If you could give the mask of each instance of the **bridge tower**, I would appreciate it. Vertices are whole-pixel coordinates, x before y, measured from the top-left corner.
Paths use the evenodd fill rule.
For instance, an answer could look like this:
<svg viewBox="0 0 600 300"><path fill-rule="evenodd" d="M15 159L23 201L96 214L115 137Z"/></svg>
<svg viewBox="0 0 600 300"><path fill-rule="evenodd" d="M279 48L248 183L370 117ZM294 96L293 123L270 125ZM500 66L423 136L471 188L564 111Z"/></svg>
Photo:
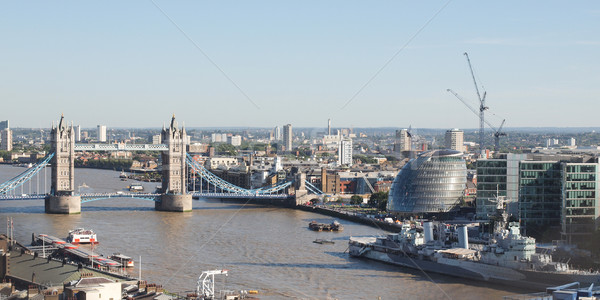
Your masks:
<svg viewBox="0 0 600 300"><path fill-rule="evenodd" d="M295 189L295 201L296 199L295 205L305 204L305 203L310 201L315 196L309 194L305 184L306 178L306 174L301 172L297 174L296 175L294 187Z"/></svg>
<svg viewBox="0 0 600 300"><path fill-rule="evenodd" d="M156 203L155 209L161 211L168 211L183 212L192 210L192 195L187 193L187 178L186 155L187 134L183 125L180 130L173 114L170 126L162 130L161 135L163 143L168 146L168 150L161 153L162 163L162 190L161 201Z"/></svg>
<svg viewBox="0 0 600 300"><path fill-rule="evenodd" d="M68 126L62 114L61 118L57 126L52 125L51 134L51 149L55 154L51 161L52 171L51 188L51 192L45 199L45 212L57 214L77 214L81 212L81 199L79 195L74 195L75 186L74 181L74 159L75 133L72 125Z"/></svg>

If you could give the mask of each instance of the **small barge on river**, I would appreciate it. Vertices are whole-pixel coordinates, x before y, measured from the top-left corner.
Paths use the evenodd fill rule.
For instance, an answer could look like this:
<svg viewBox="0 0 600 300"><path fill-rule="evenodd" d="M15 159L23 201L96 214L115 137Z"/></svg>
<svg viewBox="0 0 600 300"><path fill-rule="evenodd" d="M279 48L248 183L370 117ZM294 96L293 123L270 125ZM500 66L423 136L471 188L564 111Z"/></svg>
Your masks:
<svg viewBox="0 0 600 300"><path fill-rule="evenodd" d="M313 230L314 231L343 231L343 227L339 222L335 221L334 220L331 224L319 223L315 221L311 221L309 224L309 229Z"/></svg>

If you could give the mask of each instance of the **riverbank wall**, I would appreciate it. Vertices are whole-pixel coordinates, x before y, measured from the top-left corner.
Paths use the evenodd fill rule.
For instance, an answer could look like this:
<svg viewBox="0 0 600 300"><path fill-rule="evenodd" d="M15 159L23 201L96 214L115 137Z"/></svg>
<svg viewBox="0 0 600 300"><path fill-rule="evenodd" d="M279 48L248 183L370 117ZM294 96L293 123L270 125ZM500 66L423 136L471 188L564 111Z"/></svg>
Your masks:
<svg viewBox="0 0 600 300"><path fill-rule="evenodd" d="M362 224L381 229L386 231L395 232L399 232L401 228L401 225L396 224L383 221L349 212L341 210L327 208L323 207L306 205L298 205L294 208L305 211L317 213Z"/></svg>

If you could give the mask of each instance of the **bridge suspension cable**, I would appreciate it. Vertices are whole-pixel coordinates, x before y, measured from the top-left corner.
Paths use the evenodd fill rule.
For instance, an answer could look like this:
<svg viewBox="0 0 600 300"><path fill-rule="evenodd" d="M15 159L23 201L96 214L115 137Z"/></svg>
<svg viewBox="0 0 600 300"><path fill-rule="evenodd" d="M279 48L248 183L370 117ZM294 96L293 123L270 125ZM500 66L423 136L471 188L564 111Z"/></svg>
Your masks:
<svg viewBox="0 0 600 300"><path fill-rule="evenodd" d="M324 193L319 189L312 184L307 180L305 182L307 190L308 190L313 193L317 195L323 195Z"/></svg>
<svg viewBox="0 0 600 300"><path fill-rule="evenodd" d="M190 154L187 154L186 159L187 164L191 167L192 171L205 180L217 187L221 189L231 193L251 195L259 195L270 194L275 193L284 189L288 187L292 184L292 181L285 182L280 184L268 187L263 187L255 189L247 189L237 186L226 181L213 174L195 160L193 158Z"/></svg>
<svg viewBox="0 0 600 300"><path fill-rule="evenodd" d="M1 184L0 185L0 195L5 194L14 189L22 185L29 180L48 164L54 155L54 153L51 153L45 157L44 160L39 163L28 169L24 172L9 180Z"/></svg>

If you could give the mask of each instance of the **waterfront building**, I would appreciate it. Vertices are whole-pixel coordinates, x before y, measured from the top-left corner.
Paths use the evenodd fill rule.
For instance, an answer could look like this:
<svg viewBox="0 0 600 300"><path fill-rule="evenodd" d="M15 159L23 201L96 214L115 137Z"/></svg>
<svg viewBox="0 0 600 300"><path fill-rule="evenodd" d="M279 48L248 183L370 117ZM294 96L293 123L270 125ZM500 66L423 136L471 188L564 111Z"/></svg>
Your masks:
<svg viewBox="0 0 600 300"><path fill-rule="evenodd" d="M288 152L292 150L292 141L293 137L292 126L291 124L288 124L283 126L283 141L284 143L285 151L289 151Z"/></svg>
<svg viewBox="0 0 600 300"><path fill-rule="evenodd" d="M593 233L599 225L600 210L599 191L600 182L599 165L596 161L591 163L562 163L561 169L562 173L561 177L562 181L561 197L562 202L561 219L561 239L566 240L570 243L583 241Z"/></svg>
<svg viewBox="0 0 600 300"><path fill-rule="evenodd" d="M388 211L404 213L432 213L447 212L457 207L462 197L466 186L466 163L462 156L462 152L454 150L435 150L422 153L417 158L412 160L403 167L393 181L388 200Z"/></svg>
<svg viewBox="0 0 600 300"><path fill-rule="evenodd" d="M338 164L341 165L352 165L352 139L348 138L344 138L340 141L338 151Z"/></svg>
<svg viewBox="0 0 600 300"><path fill-rule="evenodd" d="M560 239L575 242L583 240L599 227L600 207L598 185L599 175L599 169L598 159L591 156L547 154L501 154L493 159L478 159L477 164L477 191L476 210L478 219L485 220L494 213L496 205L494 200L497 196L505 196L508 201L508 213L521 220L521 224L526 234L545 241Z"/></svg>
<svg viewBox="0 0 600 300"><path fill-rule="evenodd" d="M107 129L105 125L97 125L97 137L99 142L107 142Z"/></svg>
<svg viewBox="0 0 600 300"><path fill-rule="evenodd" d="M238 166L226 169L227 168L220 168L212 170L211 171L214 175L232 184L242 188L249 189L251 188L251 180L252 174L247 166L243 162L242 165L238 165Z"/></svg>
<svg viewBox="0 0 600 300"><path fill-rule="evenodd" d="M396 130L394 149L394 152L398 153L406 151L411 151L412 147L411 146L411 135L408 131L407 129L403 129L399 130Z"/></svg>
<svg viewBox="0 0 600 300"><path fill-rule="evenodd" d="M518 215L519 183L519 161L527 159L527 154L517 154L509 153L507 154L498 154L494 159L478 159L476 162L477 185L476 210L477 218L481 220L487 220L489 216L495 214L497 205L494 201L497 196L504 196L508 201L508 206L507 210L509 214Z"/></svg>
<svg viewBox="0 0 600 300"><path fill-rule="evenodd" d="M461 130L454 128L456 129L447 130L445 134L445 148L448 149L464 152L464 132Z"/></svg>
<svg viewBox="0 0 600 300"><path fill-rule="evenodd" d="M0 150L8 151L12 151L13 147L13 137L12 130L8 128L6 128L0 131Z"/></svg>
<svg viewBox="0 0 600 300"><path fill-rule="evenodd" d="M559 233L561 221L561 167L559 161L552 161L542 160L540 161L521 161L520 165L519 216L522 221L522 225L528 235L538 238L542 237L545 231ZM555 234L554 239L559 238Z"/></svg>

